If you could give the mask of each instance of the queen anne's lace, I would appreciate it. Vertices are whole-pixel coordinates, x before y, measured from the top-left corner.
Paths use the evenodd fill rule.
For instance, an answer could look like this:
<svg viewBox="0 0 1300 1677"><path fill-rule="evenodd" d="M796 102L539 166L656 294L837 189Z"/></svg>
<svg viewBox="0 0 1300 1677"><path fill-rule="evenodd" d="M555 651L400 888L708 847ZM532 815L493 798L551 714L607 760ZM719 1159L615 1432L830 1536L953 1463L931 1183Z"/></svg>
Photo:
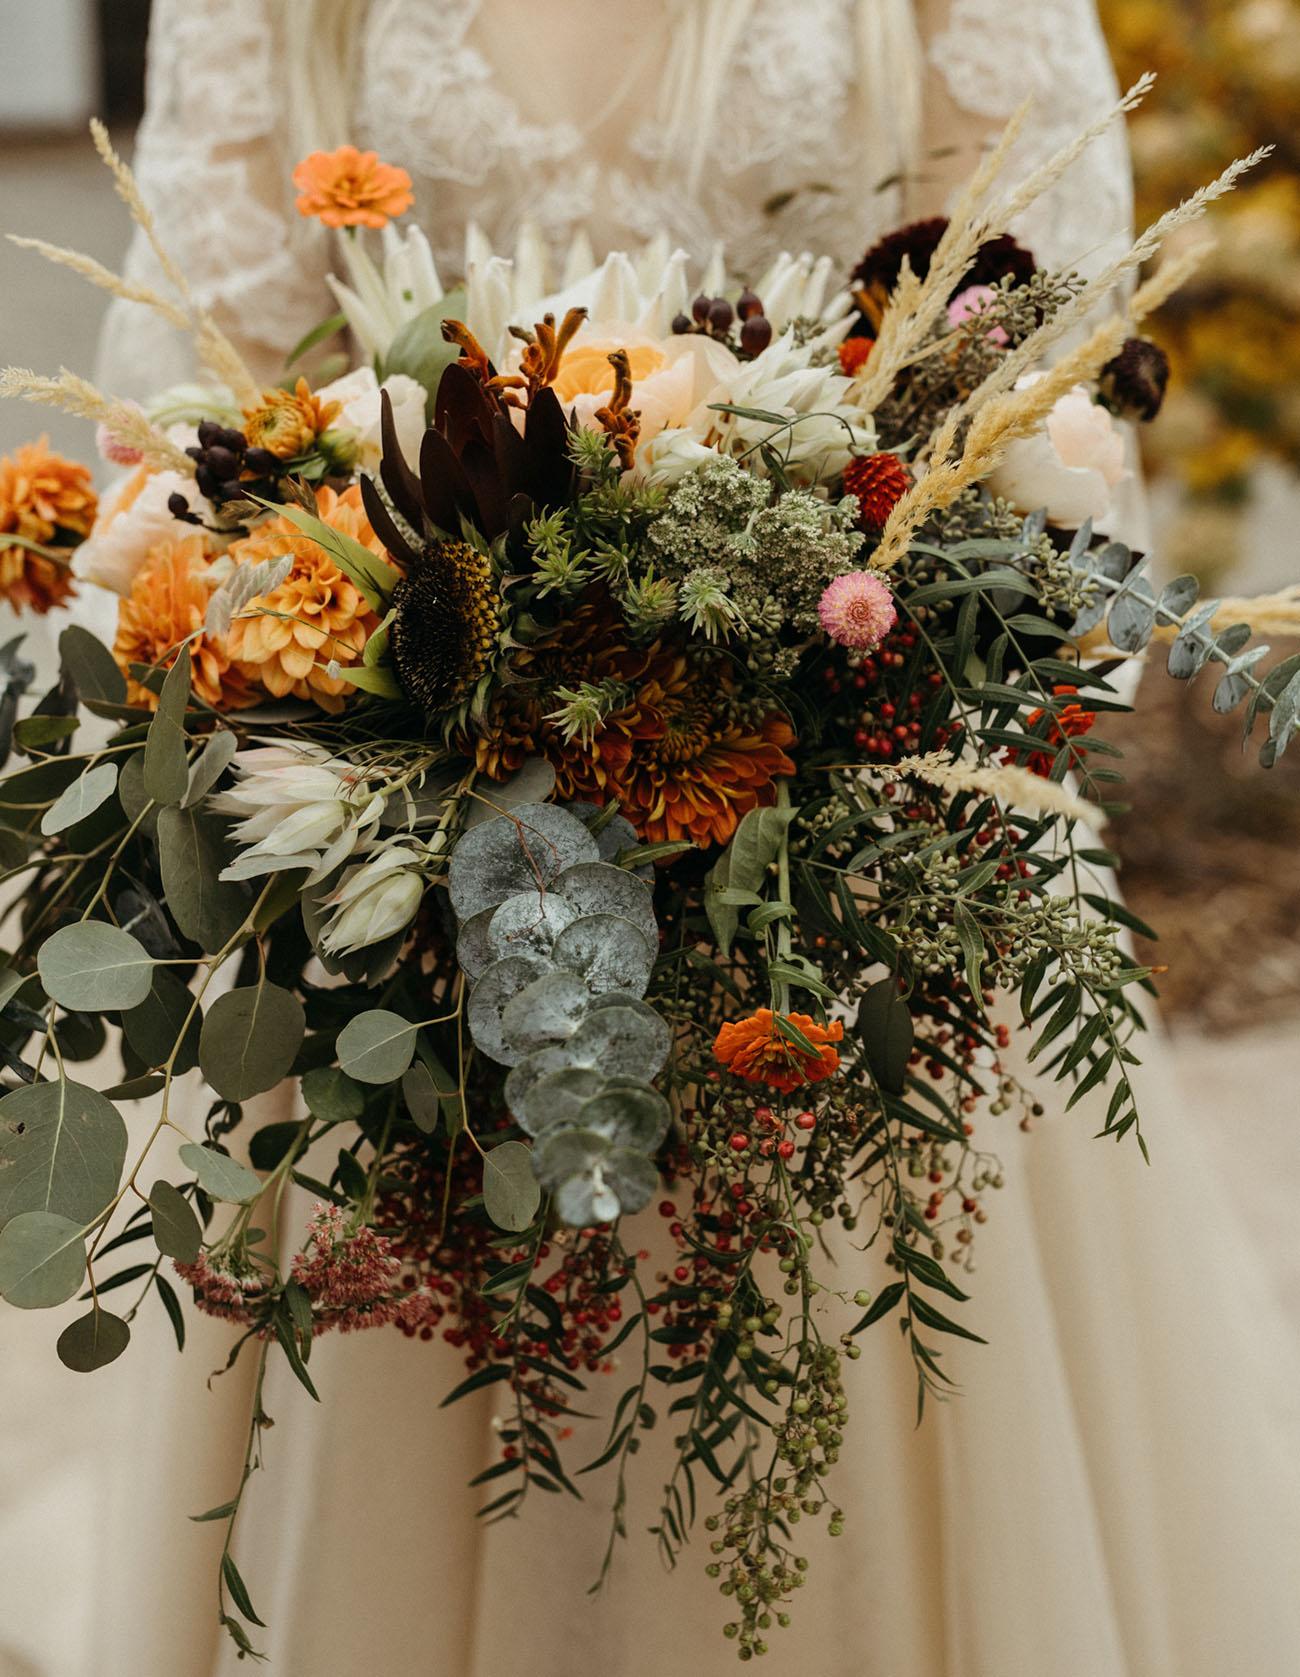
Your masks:
<svg viewBox="0 0 1300 1677"><path fill-rule="evenodd" d="M485 0L372 0L361 28L351 137L411 170L417 211L447 277L460 273L466 224L476 220L499 250L509 246L523 221L533 221L556 250L584 227L597 251L637 243L656 233L701 256L722 240L732 273L756 275L780 248L814 248L849 266L865 243L901 215L939 208L946 183L970 173L980 148L1028 91L1038 96L1016 163L1032 165L1073 134L1113 95L1113 78L1090 0L923 0L917 9L930 32L925 145L906 204L878 188L871 160L855 154L854 135L865 132L858 73L854 0L640 0L631 28L623 17L624 62L596 62L576 36L602 22L601 5L540 7L536 84L546 82L546 59L590 62L589 108L546 115L513 51L514 69L502 62L501 34L534 12ZM289 177L295 158L281 54L295 50L283 32L294 9L272 0L155 0L150 50L149 109L138 140L135 166L166 243L255 366L270 377L305 327L328 312L329 244L319 228L296 217ZM1121 133L1099 143L1025 223L1024 234L1046 262L1095 260L1100 241L1123 234L1129 210L1127 161ZM718 93L714 134L690 185L680 154L667 156L662 112L673 45L697 9L706 52L731 19L744 18ZM113 304L100 374L121 394L144 394L188 373L187 346L131 305ZM151 272L148 248L138 239L128 264L134 277Z"/></svg>

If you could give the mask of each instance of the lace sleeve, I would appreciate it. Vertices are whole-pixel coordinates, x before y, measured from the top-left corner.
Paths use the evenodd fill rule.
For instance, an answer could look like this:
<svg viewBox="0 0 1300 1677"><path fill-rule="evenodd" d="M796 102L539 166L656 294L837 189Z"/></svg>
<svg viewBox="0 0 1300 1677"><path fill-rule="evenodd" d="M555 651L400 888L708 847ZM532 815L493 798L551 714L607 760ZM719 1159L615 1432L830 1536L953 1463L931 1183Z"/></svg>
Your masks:
<svg viewBox="0 0 1300 1677"><path fill-rule="evenodd" d="M294 211L285 83L275 72L291 8L272 0L154 0L148 53L146 113L138 135L134 165L144 197L156 216L158 232L202 302L210 308L258 376L278 377L283 356L309 326L332 307L323 277L328 265L328 245L318 226L301 221ZM193 374L189 341L136 305L115 300L107 314L97 374L103 386L118 395L141 397ZM126 261L129 277L159 281L155 263L144 237L137 231Z"/></svg>
<svg viewBox="0 0 1300 1677"><path fill-rule="evenodd" d="M969 175L978 155L1028 95L1034 104L1007 171L1007 179L1022 177L1079 133L1117 94L1115 76L1092 0L918 0L927 57L923 197L916 212L941 210L955 186ZM1044 265L1091 273L1130 241L1133 208L1130 161L1124 129L1117 122L1025 216L1015 230Z"/></svg>

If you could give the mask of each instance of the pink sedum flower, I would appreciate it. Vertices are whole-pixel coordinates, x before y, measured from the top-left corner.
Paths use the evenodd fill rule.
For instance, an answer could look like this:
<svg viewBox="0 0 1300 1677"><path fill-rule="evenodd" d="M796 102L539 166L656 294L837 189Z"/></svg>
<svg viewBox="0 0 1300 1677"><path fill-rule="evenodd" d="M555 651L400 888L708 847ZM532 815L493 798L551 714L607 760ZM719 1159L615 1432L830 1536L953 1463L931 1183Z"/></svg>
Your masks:
<svg viewBox="0 0 1300 1677"><path fill-rule="evenodd" d="M896 621L897 614L891 590L879 576L869 571L854 571L834 579L824 591L818 605L819 620L827 635L840 645L860 650L872 650L879 646Z"/></svg>

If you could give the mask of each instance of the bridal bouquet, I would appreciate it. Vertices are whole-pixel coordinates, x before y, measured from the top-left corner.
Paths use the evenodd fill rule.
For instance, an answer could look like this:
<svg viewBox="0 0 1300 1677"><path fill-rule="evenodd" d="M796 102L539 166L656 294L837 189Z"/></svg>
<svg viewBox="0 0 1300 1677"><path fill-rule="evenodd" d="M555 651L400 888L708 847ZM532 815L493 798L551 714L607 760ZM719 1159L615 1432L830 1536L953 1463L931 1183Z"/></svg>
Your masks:
<svg viewBox="0 0 1300 1677"><path fill-rule="evenodd" d="M1097 305L1240 173L1237 164L1093 279L1042 270L1005 228L1092 135L1022 184L1001 186L1008 136L946 219L901 228L840 275L827 258L785 257L752 281L655 246L548 284L530 240L511 263L471 239L464 286L446 290L419 233L389 226L412 202L405 172L347 147L297 170L300 210L343 230L339 314L308 335L301 356L350 327L359 365L263 389L161 250L165 295L61 250L44 251L193 332L204 381L135 408L75 378L9 370L2 389L87 414L122 475L96 507L87 472L33 445L0 468L0 582L12 605L45 612L84 580L119 595L113 639L65 626L58 683L29 709L20 643L3 648L5 748L23 760L0 781L0 845L14 928L0 974L0 1294L20 1308L86 1303L58 1340L64 1363L88 1372L125 1351L137 1312L156 1298L184 1338L178 1284L260 1365L245 1462L223 1507L222 1621L244 1653L260 1620L234 1557L235 1525L266 1425L261 1371L281 1356L311 1394L314 1337L384 1325L464 1352L463 1393L494 1386L502 1399L498 1457L480 1475L488 1518L518 1513L533 1490L575 1494L577 1473L604 1474L614 1542L630 1520L629 1464L656 1420L678 1438L652 1527L671 1561L709 1489L708 1549L742 1659L760 1653L804 1576L795 1522L846 1520L834 1488L860 1334L892 1317L924 1393L945 1386L944 1337L962 1335L970 1251L1001 1181L998 1135L1042 1110L1006 1055L1014 1032L1072 1105L1098 1090L1103 1135L1142 1139L1129 1073L1148 973L1127 954L1100 829L1120 775L1096 723L1123 705L1110 681L1118 662L1159 639L1177 678L1214 668L1216 708L1242 706L1268 763L1286 748L1300 717L1300 660L1263 670L1250 604L1197 603L1193 578L1154 585L1142 558L1104 532L1127 467L1117 416L1151 417L1164 392L1164 357L1137 329L1193 259L1181 254L1110 313ZM574 1460L570 1419L600 1404L605 1438ZM122 195L152 231L129 172L95 131ZM181 1176L156 1162L164 1130L178 1137Z"/></svg>

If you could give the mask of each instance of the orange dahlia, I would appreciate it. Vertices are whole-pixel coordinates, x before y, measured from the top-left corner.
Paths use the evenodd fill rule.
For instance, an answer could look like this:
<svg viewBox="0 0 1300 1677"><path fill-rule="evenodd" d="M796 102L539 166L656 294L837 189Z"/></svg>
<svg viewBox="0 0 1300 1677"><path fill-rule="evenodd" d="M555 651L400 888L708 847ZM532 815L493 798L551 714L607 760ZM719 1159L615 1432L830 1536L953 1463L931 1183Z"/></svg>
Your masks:
<svg viewBox="0 0 1300 1677"><path fill-rule="evenodd" d="M351 684L327 671L331 661L344 666L358 662L366 642L379 623L364 596L324 549L300 532L287 518L279 517L256 527L250 535L232 543L228 556L236 563L254 563L293 554L294 568L276 589L251 601L231 625L228 638L230 656L246 677L279 698L293 695L334 713L342 709ZM386 556L365 515L357 485L340 495L325 486L316 491L317 517L350 536L381 557Z"/></svg>
<svg viewBox="0 0 1300 1677"><path fill-rule="evenodd" d="M411 176L402 168L380 162L376 151L363 152L347 144L330 153L315 151L294 168L292 179L299 192L295 205L303 217L317 216L328 228L363 226L380 229L412 206Z"/></svg>
<svg viewBox="0 0 1300 1677"><path fill-rule="evenodd" d="M205 536L196 534L159 541L137 573L128 596L121 601L113 655L128 679L128 702L153 709L158 695L131 676L131 665L170 669L186 639L202 626L211 594L210 553ZM200 634L190 643L193 693L213 708L232 709L255 703L260 696L232 665L229 649L221 639Z"/></svg>
<svg viewBox="0 0 1300 1677"><path fill-rule="evenodd" d="M97 500L89 469L51 452L45 437L20 447L13 455L0 458L0 595L18 612L25 606L42 615L74 592L70 568L15 543L3 544L4 534L13 534L44 546L73 546L88 534L96 516Z"/></svg>
<svg viewBox="0 0 1300 1677"><path fill-rule="evenodd" d="M305 378L299 377L293 391L276 388L266 389L258 406L244 409L244 433L250 447L264 449L279 459L288 460L308 453L342 408L338 401L325 403L312 393Z"/></svg>
<svg viewBox="0 0 1300 1677"><path fill-rule="evenodd" d="M748 1018L723 1024L713 1044L714 1057L734 1074L749 1083L762 1083L787 1093L807 1083L817 1082L834 1074L839 1065L839 1053L831 1044L841 1041L844 1027L839 1020L823 1027L801 1012L777 1016L770 1008L760 1008ZM811 1053L780 1031L781 1023L791 1026L817 1052Z"/></svg>

